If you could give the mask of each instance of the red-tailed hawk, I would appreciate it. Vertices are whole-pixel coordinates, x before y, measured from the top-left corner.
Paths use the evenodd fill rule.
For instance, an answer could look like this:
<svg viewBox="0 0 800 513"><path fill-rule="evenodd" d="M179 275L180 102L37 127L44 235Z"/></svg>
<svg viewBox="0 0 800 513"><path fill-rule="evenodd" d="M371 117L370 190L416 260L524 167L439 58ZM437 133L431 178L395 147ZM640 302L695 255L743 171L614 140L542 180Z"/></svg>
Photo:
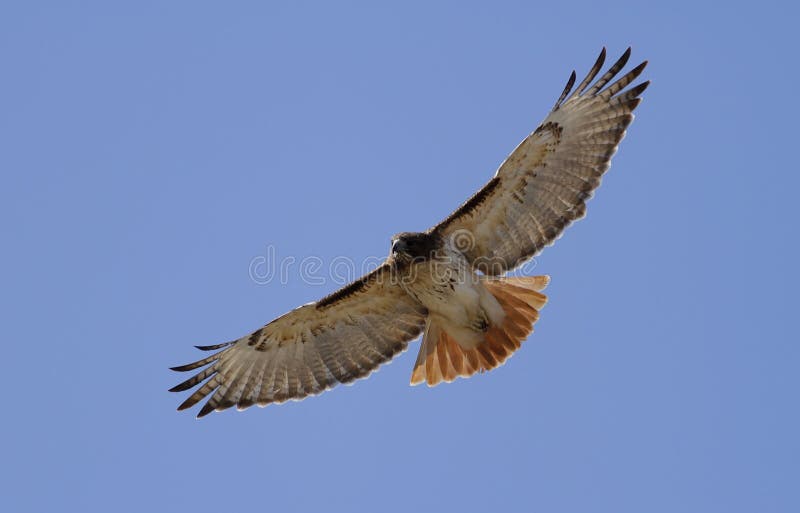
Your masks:
<svg viewBox="0 0 800 513"><path fill-rule="evenodd" d="M630 49L593 84L605 61L605 48L584 80L570 95L576 76L573 71L562 94L543 123L512 152L488 183L449 217L424 233L401 233L392 240L391 253L378 269L315 303L306 304L274 320L253 333L232 342L197 348L214 353L194 363L172 368L176 371L202 370L170 390L184 391L201 384L177 409L184 410L209 397L197 417L234 406L241 408L304 398L369 375L373 370L407 348L408 343L423 333L420 351L411 377L411 384L426 382L429 386L493 369L506 361L529 335L546 301L547 276L513 277L503 275L553 243L567 225L585 215L585 203L599 185L649 82L625 89L644 71L645 61L611 84L630 56Z"/></svg>

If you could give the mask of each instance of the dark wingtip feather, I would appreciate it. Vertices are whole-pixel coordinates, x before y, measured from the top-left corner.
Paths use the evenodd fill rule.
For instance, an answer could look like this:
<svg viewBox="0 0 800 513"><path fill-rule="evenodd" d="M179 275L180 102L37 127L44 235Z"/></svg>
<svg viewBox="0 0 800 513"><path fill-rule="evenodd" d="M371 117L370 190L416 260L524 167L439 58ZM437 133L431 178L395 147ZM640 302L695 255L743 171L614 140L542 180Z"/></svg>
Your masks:
<svg viewBox="0 0 800 513"><path fill-rule="evenodd" d="M217 370L212 366L207 368L175 386L168 391L173 392L179 392L187 390L192 388L211 376L216 374Z"/></svg>
<svg viewBox="0 0 800 513"><path fill-rule="evenodd" d="M196 404L196 400L192 400L193 398L194 397L189 397L177 407L177 411L182 411L187 409L191 407L195 404Z"/></svg>
<svg viewBox="0 0 800 513"><path fill-rule="evenodd" d="M624 67L627 63L631 55L632 51L632 47L629 46L622 55L609 70L610 72L613 70L615 74Z"/></svg>
<svg viewBox="0 0 800 513"><path fill-rule="evenodd" d="M226 347L234 343L235 342L227 342L223 343L219 343L221 344L203 346L197 345L193 346L200 350L205 351L211 351L225 347Z"/></svg>
<svg viewBox="0 0 800 513"><path fill-rule="evenodd" d="M204 366L214 361L218 358L216 354L198 361L183 365L169 368L170 370L178 372L184 372L196 369Z"/></svg>
<svg viewBox="0 0 800 513"><path fill-rule="evenodd" d="M199 419L206 416L207 415L212 412L215 411L215 407L210 405L211 401L212 400L208 400L204 405L195 418Z"/></svg>
<svg viewBox="0 0 800 513"><path fill-rule="evenodd" d="M651 82L649 80L637 85L615 97L619 101L624 103L625 102L634 99L642 99L638 97L649 87Z"/></svg>
<svg viewBox="0 0 800 513"><path fill-rule="evenodd" d="M185 382L184 382L177 385L172 387L173 388L168 389L169 392L178 392L186 390L188 388L184 388L183 386Z"/></svg>
<svg viewBox="0 0 800 513"><path fill-rule="evenodd" d="M605 60L607 55L607 50L606 46L603 46L600 53L597 58L594 66L592 67L596 66L600 69L604 63Z"/></svg>
<svg viewBox="0 0 800 513"><path fill-rule="evenodd" d="M180 372L185 372L193 369L197 367L193 367L194 363L191 364L188 364L180 366L170 367L169 369L173 371Z"/></svg>
<svg viewBox="0 0 800 513"><path fill-rule="evenodd" d="M634 96L638 96L644 92L649 86L651 83L650 79L630 89L631 94Z"/></svg>
<svg viewBox="0 0 800 513"><path fill-rule="evenodd" d="M576 78L576 74L575 70L573 70L562 93L556 102L552 110L554 111L558 109L563 101L571 90L575 82Z"/></svg>
<svg viewBox="0 0 800 513"><path fill-rule="evenodd" d="M596 60L594 64L590 70L570 98L580 95L592 81L602 68L605 61L606 55L606 47L604 46L601 51Z"/></svg>
<svg viewBox="0 0 800 513"><path fill-rule="evenodd" d="M645 68L647 66L648 62L649 61L645 60L631 70L631 71L627 73L634 78L638 77L642 72Z"/></svg>

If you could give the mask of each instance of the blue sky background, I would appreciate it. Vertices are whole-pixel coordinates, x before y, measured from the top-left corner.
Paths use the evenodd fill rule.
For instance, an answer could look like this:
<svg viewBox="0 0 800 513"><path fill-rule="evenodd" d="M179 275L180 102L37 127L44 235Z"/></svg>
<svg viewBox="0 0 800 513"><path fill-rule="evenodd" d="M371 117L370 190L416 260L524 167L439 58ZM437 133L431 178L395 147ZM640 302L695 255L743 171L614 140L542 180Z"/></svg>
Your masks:
<svg viewBox="0 0 800 513"><path fill-rule="evenodd" d="M784 3L648 2L428 2L387 8L366 3L244 2L4 2L0 10L0 220L3 236L0 297L4 329L1 494L5 511L337 511L800 512L800 349L795 328L798 282L797 35L797 8ZM250 262L275 248L276 258L317 256L327 265L340 255L357 262L387 254L392 233L429 228L479 188L516 144L544 118L573 68L585 74L603 44L613 59L631 44L634 63L650 59L645 77L654 81L586 218L538 258L533 272L551 274L550 301L531 340L499 371L434 389L407 386L418 344L367 380L300 403L212 415L201 421L174 410L184 396L165 391L182 378L166 369L199 357L192 344L213 344L243 335L299 304L317 299L338 287L330 278L315 286L290 269L287 280L258 284L249 275Z"/></svg>

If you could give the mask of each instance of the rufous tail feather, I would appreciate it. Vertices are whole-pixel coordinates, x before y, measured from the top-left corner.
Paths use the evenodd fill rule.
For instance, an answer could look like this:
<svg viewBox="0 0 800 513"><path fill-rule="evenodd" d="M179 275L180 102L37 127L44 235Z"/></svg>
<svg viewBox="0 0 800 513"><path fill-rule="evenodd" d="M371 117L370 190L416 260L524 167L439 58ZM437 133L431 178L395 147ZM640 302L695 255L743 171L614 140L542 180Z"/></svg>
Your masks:
<svg viewBox="0 0 800 513"><path fill-rule="evenodd" d="M549 276L519 277L515 276L502 278L490 277L482 278L482 283L501 305L505 314L502 324L496 326L490 325L485 334L484 340L472 349L465 349L451 336L446 332L433 315L428 319L421 346L411 378L412 386L426 381L429 386L435 386L443 381L450 382L459 377L468 377L474 374L491 370L503 364L520 346L533 330L533 324L539 319L539 310L547 303L547 297L540 292L549 284Z"/></svg>

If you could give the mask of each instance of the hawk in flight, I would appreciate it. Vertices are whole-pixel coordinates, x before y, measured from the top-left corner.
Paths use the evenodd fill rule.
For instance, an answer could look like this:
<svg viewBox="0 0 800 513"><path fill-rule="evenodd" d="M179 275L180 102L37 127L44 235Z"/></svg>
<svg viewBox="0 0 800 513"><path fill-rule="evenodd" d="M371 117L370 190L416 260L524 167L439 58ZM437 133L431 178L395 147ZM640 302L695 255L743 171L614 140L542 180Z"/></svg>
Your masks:
<svg viewBox="0 0 800 513"><path fill-rule="evenodd" d="M605 61L605 48L585 78L572 91L576 77L574 70L546 120L518 145L484 187L446 219L423 233L400 233L393 238L389 256L379 268L321 300L301 306L236 341L198 348L213 354L173 370L198 372L170 390L177 393L201 385L177 409L187 409L208 397L197 417L234 406L240 408L301 399L365 376L406 349L409 342L423 334L420 350L411 376L411 384L426 382L429 386L497 368L518 349L531 332L546 301L547 276L517 277L503 276L551 244L571 222L584 216L588 199L596 189L630 123L649 81L627 88L645 70L646 60L613 82L630 57L630 48L596 81Z"/></svg>

